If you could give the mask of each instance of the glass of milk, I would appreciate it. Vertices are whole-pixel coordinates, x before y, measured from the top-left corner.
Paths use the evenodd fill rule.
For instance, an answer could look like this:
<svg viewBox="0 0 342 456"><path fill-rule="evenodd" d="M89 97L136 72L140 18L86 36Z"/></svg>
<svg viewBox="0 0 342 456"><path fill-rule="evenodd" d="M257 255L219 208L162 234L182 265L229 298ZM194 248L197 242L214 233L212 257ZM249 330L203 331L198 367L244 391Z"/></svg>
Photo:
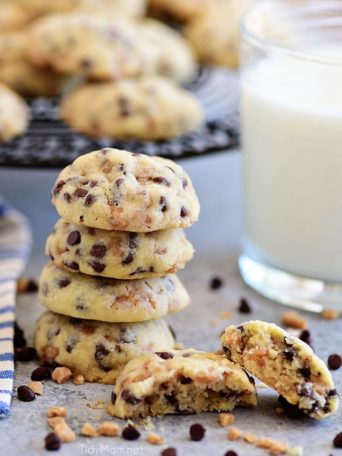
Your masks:
<svg viewBox="0 0 342 456"><path fill-rule="evenodd" d="M260 0L246 14L242 22L242 51L241 100L243 155L243 216L244 234L243 251L239 260L240 271L246 283L267 297L294 307L320 312L326 307L342 309L342 0Z"/></svg>

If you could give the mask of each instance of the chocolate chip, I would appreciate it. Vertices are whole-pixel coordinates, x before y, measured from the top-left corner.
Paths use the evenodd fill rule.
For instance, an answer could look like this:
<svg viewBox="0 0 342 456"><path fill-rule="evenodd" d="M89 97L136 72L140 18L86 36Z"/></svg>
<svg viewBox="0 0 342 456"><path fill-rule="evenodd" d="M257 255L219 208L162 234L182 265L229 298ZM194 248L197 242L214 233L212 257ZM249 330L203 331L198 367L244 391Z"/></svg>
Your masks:
<svg viewBox="0 0 342 456"><path fill-rule="evenodd" d="M116 396L117 397L115 393L113 391L111 394L111 403L114 404L116 400Z"/></svg>
<svg viewBox="0 0 342 456"><path fill-rule="evenodd" d="M335 437L333 441L333 444L335 448L342 448L342 432L338 433Z"/></svg>
<svg viewBox="0 0 342 456"><path fill-rule="evenodd" d="M136 397L136 396L131 393L130 392L130 391L126 389L122 391L121 396L123 400L127 403L132 405L136 405L141 402L141 399Z"/></svg>
<svg viewBox="0 0 342 456"><path fill-rule="evenodd" d="M169 394L166 394L165 397L166 402L170 405L176 408L177 410L178 406L178 400L175 394L173 393ZM165 388L169 387L167 386L169 385L165 385Z"/></svg>
<svg viewBox="0 0 342 456"><path fill-rule="evenodd" d="M154 178L151 180L155 183L169 187L170 187L171 184L170 183L166 178L162 177L158 177L160 176Z"/></svg>
<svg viewBox="0 0 342 456"><path fill-rule="evenodd" d="M193 381L190 377L186 377L183 375L182 374L179 378L180 383L185 385L187 384L191 384Z"/></svg>
<svg viewBox="0 0 342 456"><path fill-rule="evenodd" d="M243 314L247 314L251 313L252 310L250 305L248 301L244 298L241 298L239 304L238 311Z"/></svg>
<svg viewBox="0 0 342 456"><path fill-rule="evenodd" d="M182 185L184 189L188 186L188 180L185 178L183 178L182 181Z"/></svg>
<svg viewBox="0 0 342 456"><path fill-rule="evenodd" d="M84 222L84 217L82 214L79 218L79 222L82 223Z"/></svg>
<svg viewBox="0 0 342 456"><path fill-rule="evenodd" d="M238 456L238 455L235 451L231 450L228 450L225 454L224 456Z"/></svg>
<svg viewBox="0 0 342 456"><path fill-rule="evenodd" d="M58 182L57 182L53 189L53 195L55 195L59 194L61 190L65 184L65 181L61 180Z"/></svg>
<svg viewBox="0 0 342 456"><path fill-rule="evenodd" d="M177 456L177 451L174 447L170 447L168 448L167 448L160 453L161 456Z"/></svg>
<svg viewBox="0 0 342 456"><path fill-rule="evenodd" d="M155 354L159 356L161 358L165 360L170 359L171 359L175 356L172 353L168 352L155 352Z"/></svg>
<svg viewBox="0 0 342 456"><path fill-rule="evenodd" d="M73 350L75 346L78 342L79 341L79 337L74 335L70 335L72 336L69 336L65 344L65 350L69 353L71 353Z"/></svg>
<svg viewBox="0 0 342 456"><path fill-rule="evenodd" d="M34 347L24 347L17 350L16 349L15 356L15 360L17 361L24 362L28 362L34 360L36 357L36 351Z"/></svg>
<svg viewBox="0 0 342 456"><path fill-rule="evenodd" d="M302 410L301 410L295 405L289 403L283 396L278 396L278 401L282 409L286 412L287 416L291 419L296 419L303 418L305 415Z"/></svg>
<svg viewBox="0 0 342 456"><path fill-rule="evenodd" d="M79 63L81 68L85 69L83 70L87 70L89 69L93 66L93 62L90 59L84 58L82 59L81 59Z"/></svg>
<svg viewBox="0 0 342 456"><path fill-rule="evenodd" d="M73 246L79 244L81 241L81 236L79 231L73 231L68 235L67 240L67 244L70 244L68 245Z"/></svg>
<svg viewBox="0 0 342 456"><path fill-rule="evenodd" d="M295 354L295 350L292 348L287 348L283 350L283 355L287 361L293 361Z"/></svg>
<svg viewBox="0 0 342 456"><path fill-rule="evenodd" d="M212 290L216 290L222 287L223 285L223 280L219 277L213 277L210 282L210 289Z"/></svg>
<svg viewBox="0 0 342 456"><path fill-rule="evenodd" d="M80 188L79 188L75 190L74 195L75 196L79 198L81 198L85 197L88 193L88 191L84 189Z"/></svg>
<svg viewBox="0 0 342 456"><path fill-rule="evenodd" d="M51 379L51 368L46 366L40 366L33 371L31 375L31 380L36 381L41 381L49 379Z"/></svg>
<svg viewBox="0 0 342 456"><path fill-rule="evenodd" d="M115 182L117 188L119 188L122 184L124 181L124 179L122 178L118 178Z"/></svg>
<svg viewBox="0 0 342 456"><path fill-rule="evenodd" d="M25 344L27 343L24 335L24 332L16 322L15 321L14 328L14 347L17 348L21 348L27 345Z"/></svg>
<svg viewBox="0 0 342 456"><path fill-rule="evenodd" d="M50 432L45 438L45 449L49 451L56 451L60 449L61 445L61 440L59 436L53 432Z"/></svg>
<svg viewBox="0 0 342 456"><path fill-rule="evenodd" d="M69 279L60 279L57 283L59 288L64 288L68 286L71 282Z"/></svg>
<svg viewBox="0 0 342 456"><path fill-rule="evenodd" d="M98 258L102 258L106 255L107 249L107 248L105 245L101 244L94 244L91 249L90 251L90 255L95 257Z"/></svg>
<svg viewBox="0 0 342 456"><path fill-rule="evenodd" d="M138 248L138 237L137 233L129 233L128 240L128 244L129 252L127 256L122 260L122 265L127 265L133 262L135 257L137 246Z"/></svg>
<svg viewBox="0 0 342 456"><path fill-rule="evenodd" d="M94 195L88 194L86 198L84 203L86 207L87 206L91 206L94 203L96 198L95 197Z"/></svg>
<svg viewBox="0 0 342 456"><path fill-rule="evenodd" d="M84 297L79 296L76 298L76 302L75 309L79 311L82 311L87 308L86 301Z"/></svg>
<svg viewBox="0 0 342 456"><path fill-rule="evenodd" d="M196 441L200 441L204 438L206 430L201 424L197 423L192 425L191 426L189 432L191 440Z"/></svg>
<svg viewBox="0 0 342 456"><path fill-rule="evenodd" d="M177 339L176 333L172 326L170 325L168 325L170 331L172 335L175 340Z"/></svg>
<svg viewBox="0 0 342 456"><path fill-rule="evenodd" d="M29 293L34 292L36 292L38 290L38 286L37 282L33 279L28 279L24 289L23 292Z"/></svg>
<svg viewBox="0 0 342 456"><path fill-rule="evenodd" d="M98 181L96 180L90 180L88 183L88 185L92 188L93 188L97 185Z"/></svg>
<svg viewBox="0 0 342 456"><path fill-rule="evenodd" d="M79 271L79 265L78 263L73 261L74 262L70 262L68 263L64 262L64 265L69 268L75 271Z"/></svg>
<svg viewBox="0 0 342 456"><path fill-rule="evenodd" d="M139 431L131 424L129 424L123 429L122 433L122 437L127 440L135 440L139 439L140 435L141 435Z"/></svg>
<svg viewBox="0 0 342 456"><path fill-rule="evenodd" d="M63 197L66 202L70 203L72 198L70 194L70 193L67 192L63 194Z"/></svg>
<svg viewBox="0 0 342 456"><path fill-rule="evenodd" d="M307 330L303 330L299 336L299 339L306 343L310 346L312 347L312 341L310 332Z"/></svg>
<svg viewBox="0 0 342 456"><path fill-rule="evenodd" d="M336 354L330 354L328 358L328 366L330 370L336 370L340 368L342 364L342 359L340 355Z"/></svg>
<svg viewBox="0 0 342 456"><path fill-rule="evenodd" d="M119 97L118 99L118 103L120 111L120 115L123 117L125 117L130 116L132 112L128 99L124 97Z"/></svg>
<svg viewBox="0 0 342 456"><path fill-rule="evenodd" d="M299 373L304 377L302 378L309 379L310 379L311 375L311 369L309 367L305 366L305 367L298 369Z"/></svg>
<svg viewBox="0 0 342 456"><path fill-rule="evenodd" d="M35 396L34 392L27 386L23 385L17 388L17 395L18 399L25 402L29 402L35 400Z"/></svg>
<svg viewBox="0 0 342 456"><path fill-rule="evenodd" d="M180 216L183 218L189 216L189 212L188 209L187 209L184 207L182 207L180 212Z"/></svg>
<svg viewBox="0 0 342 456"><path fill-rule="evenodd" d="M161 196L159 202L159 203L161 207L161 212L163 212L163 213L167 211L167 201L165 197L163 196Z"/></svg>
<svg viewBox="0 0 342 456"><path fill-rule="evenodd" d="M106 267L106 264L98 262L99 261L91 260L88 264L93 268L95 272L100 273L102 273Z"/></svg>
<svg viewBox="0 0 342 456"><path fill-rule="evenodd" d="M95 359L99 364L102 369L106 369L105 365L104 367L102 363L102 362L105 358L105 357L109 355L110 351L107 349L106 349L104 345L100 343L96 345L95 356L94 354Z"/></svg>

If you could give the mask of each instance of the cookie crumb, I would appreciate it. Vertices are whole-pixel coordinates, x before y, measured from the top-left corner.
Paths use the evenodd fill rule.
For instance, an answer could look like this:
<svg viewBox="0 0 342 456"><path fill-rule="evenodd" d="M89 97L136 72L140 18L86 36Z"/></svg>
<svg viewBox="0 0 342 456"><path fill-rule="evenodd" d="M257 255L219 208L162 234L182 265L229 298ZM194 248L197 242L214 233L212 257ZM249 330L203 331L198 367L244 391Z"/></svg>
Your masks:
<svg viewBox="0 0 342 456"><path fill-rule="evenodd" d="M232 427L229 431L227 436L229 440L234 441L240 439L240 438L242 434L240 430L236 427Z"/></svg>
<svg viewBox="0 0 342 456"><path fill-rule="evenodd" d="M256 442L257 440L257 436L251 433L247 433L243 435L243 438L245 442L252 444Z"/></svg>
<svg viewBox="0 0 342 456"><path fill-rule="evenodd" d="M59 384L63 384L65 383L71 378L72 374L71 370L69 368L65 367L57 367L53 370L51 378Z"/></svg>
<svg viewBox="0 0 342 456"><path fill-rule="evenodd" d="M321 313L322 318L326 320L334 320L339 318L340 316L340 312L338 311L339 310L326 308Z"/></svg>
<svg viewBox="0 0 342 456"><path fill-rule="evenodd" d="M221 427L225 427L230 425L234 423L235 419L235 417L233 414L229 413L220 413L219 416L219 420L218 420Z"/></svg>
<svg viewBox="0 0 342 456"><path fill-rule="evenodd" d="M43 393L43 388L44 390L43 384L39 381L33 381L27 385L34 393L34 394L38 395L42 395Z"/></svg>
<svg viewBox="0 0 342 456"><path fill-rule="evenodd" d="M103 400L97 400L96 402L92 403L87 403L87 407L88 407L94 410L97 409L102 409L104 408L104 404Z"/></svg>
<svg viewBox="0 0 342 456"><path fill-rule="evenodd" d="M221 317L227 319L229 319L231 317L232 313L228 311L224 310L222 311L221 312Z"/></svg>
<svg viewBox="0 0 342 456"><path fill-rule="evenodd" d="M210 282L210 288L211 290L215 290L220 289L223 285L223 280L219 277L216 276L212 278Z"/></svg>
<svg viewBox="0 0 342 456"><path fill-rule="evenodd" d="M250 305L246 298L241 298L239 302L238 311L243 314L247 314L251 313L252 310Z"/></svg>
<svg viewBox="0 0 342 456"><path fill-rule="evenodd" d="M300 329L302 330L307 329L308 325L306 318L305 318L297 312L295 311L289 311L285 313L284 313L281 319L281 322L284 326L296 329Z"/></svg>
<svg viewBox="0 0 342 456"><path fill-rule="evenodd" d="M262 438L257 439L256 444L257 447L265 449L270 449L274 443L272 439L264 437Z"/></svg>
<svg viewBox="0 0 342 456"><path fill-rule="evenodd" d="M196 423L192 425L191 425L189 430L190 438L193 441L199 441L203 439L205 435L206 431L206 430L200 423Z"/></svg>
<svg viewBox="0 0 342 456"><path fill-rule="evenodd" d="M103 421L105 422L100 423L97 430L100 435L107 436L116 436L119 434L120 430L120 428L118 424L113 422L107 421Z"/></svg>
<svg viewBox="0 0 342 456"><path fill-rule="evenodd" d="M64 407L54 406L53 406L48 408L47 416L50 418L53 417L66 417L67 415L67 411Z"/></svg>
<svg viewBox="0 0 342 456"><path fill-rule="evenodd" d="M73 376L73 380L72 380L75 385L83 385L85 383L85 379L83 375L79 374Z"/></svg>
<svg viewBox="0 0 342 456"><path fill-rule="evenodd" d="M176 350L180 350L184 349L184 344L180 342L177 342L175 345L174 349Z"/></svg>
<svg viewBox="0 0 342 456"><path fill-rule="evenodd" d="M97 431L96 430L89 422L85 422L82 427L81 430L81 435L88 437L97 437L98 435Z"/></svg>
<svg viewBox="0 0 342 456"><path fill-rule="evenodd" d="M76 436L74 432L68 425L65 421L59 423L54 427L54 431L61 440L64 443L68 443L76 440Z"/></svg>
<svg viewBox="0 0 342 456"><path fill-rule="evenodd" d="M211 325L212 327L216 327L218 325L218 321L214 319L212 320L211 321Z"/></svg>
<svg viewBox="0 0 342 456"><path fill-rule="evenodd" d="M48 422L49 426L53 429L58 425L64 423L65 421L64 417L57 417L59 416L55 417L48 418Z"/></svg>
<svg viewBox="0 0 342 456"><path fill-rule="evenodd" d="M275 455L288 454L289 448L287 444L286 443L273 441L272 445L269 450L269 454L271 455Z"/></svg>
<svg viewBox="0 0 342 456"><path fill-rule="evenodd" d="M161 436L155 433L152 433L148 435L147 440L150 443L154 445L159 445L163 444L165 440L164 437Z"/></svg>

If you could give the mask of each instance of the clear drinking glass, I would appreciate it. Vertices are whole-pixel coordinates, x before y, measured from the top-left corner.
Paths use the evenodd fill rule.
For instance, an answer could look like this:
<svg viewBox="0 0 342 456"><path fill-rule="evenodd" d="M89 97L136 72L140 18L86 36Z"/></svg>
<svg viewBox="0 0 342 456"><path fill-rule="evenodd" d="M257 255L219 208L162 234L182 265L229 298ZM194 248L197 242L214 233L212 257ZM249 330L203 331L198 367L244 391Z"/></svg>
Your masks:
<svg viewBox="0 0 342 456"><path fill-rule="evenodd" d="M242 22L242 56L241 101L243 156L243 216L244 232L243 251L239 260L240 271L246 283L264 295L276 301L299 308L319 312L325 307L336 307L342 311L342 0L260 0L245 15Z"/></svg>

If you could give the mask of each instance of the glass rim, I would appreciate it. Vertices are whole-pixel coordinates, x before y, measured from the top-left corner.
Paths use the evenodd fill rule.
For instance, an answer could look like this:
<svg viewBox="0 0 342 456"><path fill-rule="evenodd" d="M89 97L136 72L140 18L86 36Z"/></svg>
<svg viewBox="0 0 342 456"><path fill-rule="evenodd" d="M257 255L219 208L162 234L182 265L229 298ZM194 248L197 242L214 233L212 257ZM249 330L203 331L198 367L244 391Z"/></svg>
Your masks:
<svg viewBox="0 0 342 456"><path fill-rule="evenodd" d="M259 0L250 6L249 6L242 16L240 22L241 39L245 39L250 44L262 50L268 51L280 55L286 55L301 60L305 60L320 64L326 64L336 66L342 66L342 57L338 58L318 56L312 53L293 49L284 45L276 44L271 41L261 37L256 33L251 30L247 23L251 16L264 4L271 4L278 6L275 0ZM342 18L342 4L341 0L312 0L312 4L322 4L325 8L333 5L341 9L341 20ZM286 0L281 0L284 5Z"/></svg>

